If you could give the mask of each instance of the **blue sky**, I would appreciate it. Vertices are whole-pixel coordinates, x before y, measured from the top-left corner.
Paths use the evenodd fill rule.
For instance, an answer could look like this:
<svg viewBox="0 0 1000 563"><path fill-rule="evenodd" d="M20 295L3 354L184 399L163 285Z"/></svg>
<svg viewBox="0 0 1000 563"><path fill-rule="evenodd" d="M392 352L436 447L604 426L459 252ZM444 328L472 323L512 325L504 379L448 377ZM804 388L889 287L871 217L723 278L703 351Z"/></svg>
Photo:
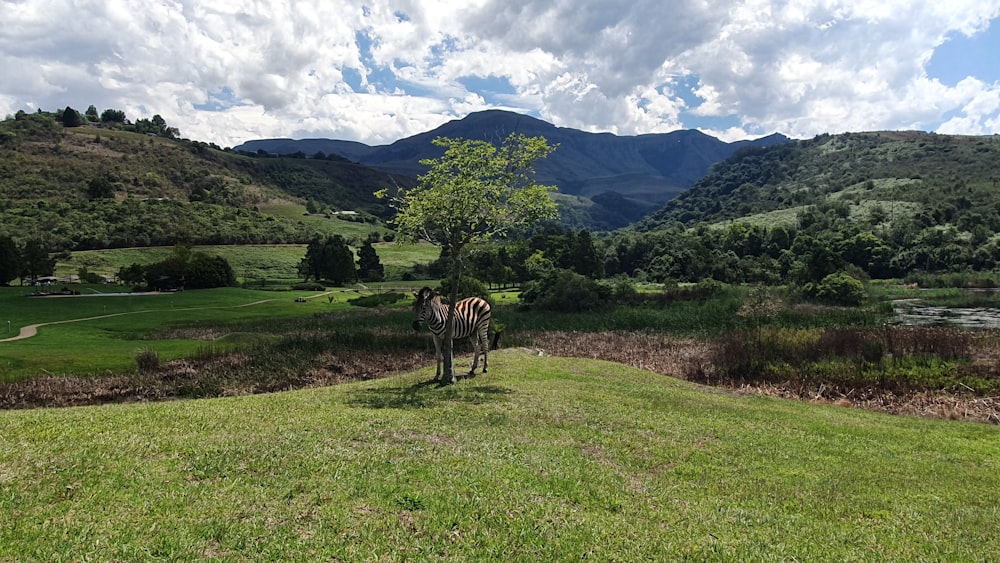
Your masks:
<svg viewBox="0 0 1000 563"><path fill-rule="evenodd" d="M0 0L4 18L0 41L0 113L89 106L122 109L131 120L160 114L185 137L232 147L249 139L327 137L383 145L481 110L499 108L528 114L567 128L631 135L695 128L729 141L779 132L798 138L848 131L911 129L973 135L1000 134L1000 0L907 1L903 0L663 1L659 0L468 0L460 3L437 0L326 0L231 0L227 2L122 0Z"/></svg>

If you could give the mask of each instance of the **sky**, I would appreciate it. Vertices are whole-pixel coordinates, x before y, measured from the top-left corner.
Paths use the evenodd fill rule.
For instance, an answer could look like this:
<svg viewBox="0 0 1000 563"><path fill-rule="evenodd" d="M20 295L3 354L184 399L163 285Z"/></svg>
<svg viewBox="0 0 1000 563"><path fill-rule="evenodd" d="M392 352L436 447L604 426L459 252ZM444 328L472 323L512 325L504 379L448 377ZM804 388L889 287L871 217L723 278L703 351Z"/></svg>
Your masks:
<svg viewBox="0 0 1000 563"><path fill-rule="evenodd" d="M696 129L730 142L779 132L795 138L852 131L917 130L979 135L1000 133L1000 0L756 0L734 1L706 0L314 0L0 0L0 115L9 116L20 110L120 109L132 120L160 115L185 138L231 147L249 140L267 138L331 138L380 145L432 129L479 110L504 109L536 117L561 127L629 135Z"/></svg>

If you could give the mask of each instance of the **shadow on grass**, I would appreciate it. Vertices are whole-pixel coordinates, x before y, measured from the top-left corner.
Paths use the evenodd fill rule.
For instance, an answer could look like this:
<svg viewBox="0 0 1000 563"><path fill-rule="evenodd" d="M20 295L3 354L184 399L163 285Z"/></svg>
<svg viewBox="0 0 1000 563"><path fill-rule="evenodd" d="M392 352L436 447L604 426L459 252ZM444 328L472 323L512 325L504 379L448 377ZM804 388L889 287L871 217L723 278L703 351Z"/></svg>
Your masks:
<svg viewBox="0 0 1000 563"><path fill-rule="evenodd" d="M508 388L494 385L476 385L460 380L456 384L444 386L433 380L427 380L407 386L391 387L380 387L358 390L351 393L348 399L348 404L354 407L378 409L387 408L396 408L400 409L433 407L445 403L456 403L479 404L502 401L514 391Z"/></svg>

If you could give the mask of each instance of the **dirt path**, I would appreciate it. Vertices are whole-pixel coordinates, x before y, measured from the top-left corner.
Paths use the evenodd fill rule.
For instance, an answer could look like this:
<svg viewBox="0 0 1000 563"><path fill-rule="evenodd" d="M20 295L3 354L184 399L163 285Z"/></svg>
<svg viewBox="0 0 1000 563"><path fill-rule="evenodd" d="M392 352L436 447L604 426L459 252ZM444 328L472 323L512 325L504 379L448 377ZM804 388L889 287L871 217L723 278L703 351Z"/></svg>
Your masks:
<svg viewBox="0 0 1000 563"><path fill-rule="evenodd" d="M246 307L277 300L277 298L261 300L244 304L230 306L210 307L192 307L176 309L153 309L137 311L122 312L90 317L47 322L34 324L21 327L18 335L10 338L0 339L0 343L21 340L36 336L39 328L45 326L94 320L126 315L163 312L168 310L173 311L198 310L221 308L235 308Z"/></svg>

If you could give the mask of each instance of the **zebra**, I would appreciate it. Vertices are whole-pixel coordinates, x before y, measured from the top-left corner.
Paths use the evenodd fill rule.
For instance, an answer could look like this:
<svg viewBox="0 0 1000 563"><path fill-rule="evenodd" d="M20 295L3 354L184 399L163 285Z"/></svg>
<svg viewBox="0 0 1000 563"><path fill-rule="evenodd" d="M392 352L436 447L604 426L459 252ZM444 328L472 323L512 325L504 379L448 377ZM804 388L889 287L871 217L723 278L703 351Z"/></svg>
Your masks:
<svg viewBox="0 0 1000 563"><path fill-rule="evenodd" d="M489 347L488 334L491 316L491 309L489 303L479 297L471 297L458 301L455 305L454 328L454 340L469 338L473 345L475 352L474 359L468 377L474 377L481 351L483 358L482 374L487 373L488 351ZM448 312L448 306L442 303L438 294L429 287L425 287L413 294L416 298L414 309L416 317L412 324L413 329L419 331L424 322L432 335L436 354L436 369L435 382L441 378L443 356L440 348L445 335L445 328Z"/></svg>

